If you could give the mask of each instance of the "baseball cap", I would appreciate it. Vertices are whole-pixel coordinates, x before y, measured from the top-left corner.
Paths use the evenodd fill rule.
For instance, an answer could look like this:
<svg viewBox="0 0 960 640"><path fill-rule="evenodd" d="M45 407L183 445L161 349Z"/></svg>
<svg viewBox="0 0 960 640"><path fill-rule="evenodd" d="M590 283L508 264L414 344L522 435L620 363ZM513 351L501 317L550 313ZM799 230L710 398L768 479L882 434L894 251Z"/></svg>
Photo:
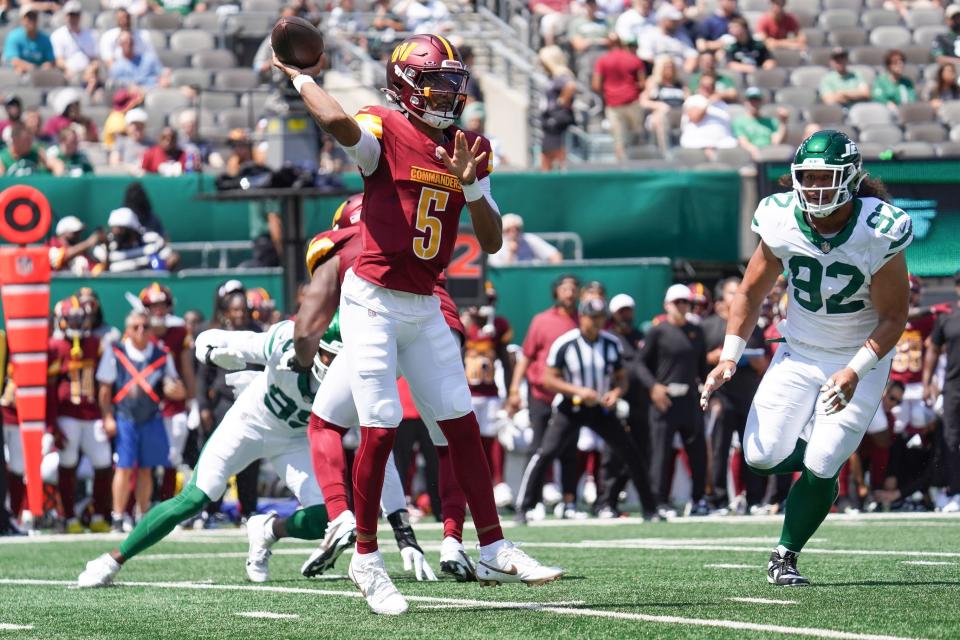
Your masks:
<svg viewBox="0 0 960 640"><path fill-rule="evenodd" d="M842 47L834 47L831 51L830 59L834 60L839 59L844 59L848 58L848 53L846 49Z"/></svg>
<svg viewBox="0 0 960 640"><path fill-rule="evenodd" d="M746 99L761 99L765 98L763 90L755 86L751 86L746 89L744 95Z"/></svg>
<svg viewBox="0 0 960 640"><path fill-rule="evenodd" d="M960 5L951 5L946 8L945 13L945 18L949 19L956 15L960 12Z"/></svg>
<svg viewBox="0 0 960 640"><path fill-rule="evenodd" d="M666 292L664 302L667 303L672 303L681 300L690 301L691 297L691 293L689 288L687 285L679 284L674 284L669 287Z"/></svg>
<svg viewBox="0 0 960 640"><path fill-rule="evenodd" d="M656 10L656 21L669 20L678 21L683 19L683 14L674 6L668 3L664 3Z"/></svg>
<svg viewBox="0 0 960 640"><path fill-rule="evenodd" d="M55 230L55 235L59 236L62 235L79 232L83 230L85 226L81 220L74 216L66 216L57 223Z"/></svg>
<svg viewBox="0 0 960 640"><path fill-rule="evenodd" d="M58 90L53 99L53 107L56 114L63 115L69 106L75 103L79 103L83 97L80 91L72 87Z"/></svg>
<svg viewBox="0 0 960 640"><path fill-rule="evenodd" d="M616 295L610 300L609 309L611 313L616 313L625 308L635 308L635 302L633 298L627 294L622 293Z"/></svg>
<svg viewBox="0 0 960 640"><path fill-rule="evenodd" d="M139 108L135 108L127 112L125 116L125 123L128 125L136 123L140 123L145 124L148 120L148 116L145 110Z"/></svg>
<svg viewBox="0 0 960 640"><path fill-rule="evenodd" d="M706 96L699 94L694 94L685 99L683 106L685 108L699 108L706 109L709 105L709 100Z"/></svg>
<svg viewBox="0 0 960 640"><path fill-rule="evenodd" d="M19 10L19 17L24 17L31 14L35 16L38 14L38 11L32 4L28 3L21 6Z"/></svg>
<svg viewBox="0 0 960 640"><path fill-rule="evenodd" d="M593 317L600 316L606 316L606 304L602 299L596 298L588 298L580 303L578 309L578 313L583 316Z"/></svg>
<svg viewBox="0 0 960 640"><path fill-rule="evenodd" d="M133 229L139 229L140 225L136 215L129 207L122 207L111 211L108 220L108 226L113 227L119 227Z"/></svg>
<svg viewBox="0 0 960 640"><path fill-rule="evenodd" d="M16 95L10 95L5 98L4 105L8 105L15 104L22 107L22 101L20 97Z"/></svg>
<svg viewBox="0 0 960 640"><path fill-rule="evenodd" d="M63 5L62 9L63 13L68 14L77 14L82 13L83 7L79 0L69 0Z"/></svg>

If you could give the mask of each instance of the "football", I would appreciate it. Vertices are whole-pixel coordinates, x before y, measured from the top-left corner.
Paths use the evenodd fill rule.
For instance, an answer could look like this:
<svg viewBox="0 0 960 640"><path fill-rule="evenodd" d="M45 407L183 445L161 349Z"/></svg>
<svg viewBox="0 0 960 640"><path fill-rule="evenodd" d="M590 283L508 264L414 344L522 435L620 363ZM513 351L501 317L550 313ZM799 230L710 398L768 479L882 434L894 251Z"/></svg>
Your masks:
<svg viewBox="0 0 960 640"><path fill-rule="evenodd" d="M271 34L271 43L275 54L282 63L299 68L311 67L318 62L324 50L323 37L319 30L308 21L299 17L283 17L275 25Z"/></svg>

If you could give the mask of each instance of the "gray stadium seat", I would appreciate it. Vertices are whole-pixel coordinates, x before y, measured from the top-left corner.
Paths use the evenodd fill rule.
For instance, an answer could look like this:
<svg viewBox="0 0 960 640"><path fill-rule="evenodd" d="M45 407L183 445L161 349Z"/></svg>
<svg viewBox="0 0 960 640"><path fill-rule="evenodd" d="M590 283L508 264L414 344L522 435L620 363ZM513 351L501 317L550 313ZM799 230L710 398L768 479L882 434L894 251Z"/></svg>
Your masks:
<svg viewBox="0 0 960 640"><path fill-rule="evenodd" d="M909 30L904 27L898 26L881 26L872 30L870 34L870 41L874 46L881 47L888 49L906 46L911 43L911 34Z"/></svg>
<svg viewBox="0 0 960 640"><path fill-rule="evenodd" d="M872 86L878 72L873 67L864 65L849 65L849 70L859 73L867 84Z"/></svg>
<svg viewBox="0 0 960 640"><path fill-rule="evenodd" d="M143 32L153 45L156 50L164 49L168 47L168 41L167 34L161 31L155 30L143 30ZM174 49L178 48L171 45L169 48Z"/></svg>
<svg viewBox="0 0 960 640"><path fill-rule="evenodd" d="M949 138L950 141L960 143L960 126L953 126L950 131Z"/></svg>
<svg viewBox="0 0 960 640"><path fill-rule="evenodd" d="M254 114L258 116L263 113L265 104L269 96L267 92L259 91L261 92L251 92L245 93L240 96L240 106L246 108L252 105L253 107Z"/></svg>
<svg viewBox="0 0 960 640"><path fill-rule="evenodd" d="M769 0L744 0L738 4L739 11L754 11L763 12L768 11L770 5Z"/></svg>
<svg viewBox="0 0 960 640"><path fill-rule="evenodd" d="M226 109L222 110L218 113L217 120L218 124L226 131L236 128L242 128L247 129L251 128L253 124L250 120L250 115L247 109L241 108Z"/></svg>
<svg viewBox="0 0 960 640"><path fill-rule="evenodd" d="M157 51L157 55L164 67L172 69L177 69L189 67L189 54L183 52L170 50L171 49L162 49Z"/></svg>
<svg viewBox="0 0 960 640"><path fill-rule="evenodd" d="M788 123L797 123L801 118L801 110L792 105L791 105L769 103L762 106L760 110L761 116L777 119L777 111L782 108L787 110L789 112Z"/></svg>
<svg viewBox="0 0 960 640"><path fill-rule="evenodd" d="M268 12L278 14L285 3L280 0L243 0L241 6L241 10L245 12Z"/></svg>
<svg viewBox="0 0 960 640"><path fill-rule="evenodd" d="M960 157L960 143L956 142L946 142L935 145L935 151L938 157L944 157L955 158Z"/></svg>
<svg viewBox="0 0 960 640"><path fill-rule="evenodd" d="M859 12L861 9L863 4L862 0L823 0L823 8L826 10L847 10L855 12Z"/></svg>
<svg viewBox="0 0 960 640"><path fill-rule="evenodd" d="M901 104L898 109L899 120L902 124L907 125L914 123L928 123L936 121L936 111L929 103L923 102Z"/></svg>
<svg viewBox="0 0 960 640"><path fill-rule="evenodd" d="M753 164L753 159L750 153L741 147L736 147L728 149L716 149L716 162L732 166L737 168Z"/></svg>
<svg viewBox="0 0 960 640"><path fill-rule="evenodd" d="M653 145L635 145L627 148L626 151L627 158L630 160L659 160L663 159L663 154L657 146Z"/></svg>
<svg viewBox="0 0 960 640"><path fill-rule="evenodd" d="M877 159L880 154L888 150L890 146L883 144L866 142L868 143L860 142L858 140L858 145L862 158L874 160Z"/></svg>
<svg viewBox="0 0 960 640"><path fill-rule="evenodd" d="M177 13L146 13L138 19L138 28L165 31L173 31L181 28L181 16Z"/></svg>
<svg viewBox="0 0 960 640"><path fill-rule="evenodd" d="M852 49L850 52L850 61L855 64L861 65L882 66L887 51L873 46L861 46Z"/></svg>
<svg viewBox="0 0 960 640"><path fill-rule="evenodd" d="M783 48L779 48L771 51L779 67L785 67L789 68L801 66L805 63L804 53L800 50Z"/></svg>
<svg viewBox="0 0 960 640"><path fill-rule="evenodd" d="M708 158L702 149L689 149L677 147L670 150L670 157L684 164L685 166L690 167L708 162Z"/></svg>
<svg viewBox="0 0 960 640"><path fill-rule="evenodd" d="M905 22L908 27L915 30L921 27L930 26L940 26L945 24L944 15L944 9L937 7L926 7L922 8L914 8L909 11L905 18Z"/></svg>
<svg viewBox="0 0 960 640"><path fill-rule="evenodd" d="M227 92L205 91L200 94L198 98L198 104L205 109L222 109L237 107L237 101L236 94L231 92Z"/></svg>
<svg viewBox="0 0 960 640"><path fill-rule="evenodd" d="M76 91L76 88L55 88L46 91L45 100L45 105L53 105L56 101L58 94L65 91ZM86 91L79 91L81 106L85 109L90 106L92 102L91 97Z"/></svg>
<svg viewBox="0 0 960 640"><path fill-rule="evenodd" d="M815 15L820 13L821 9L821 5L820 0L788 0L786 6L786 10L791 13L803 12Z"/></svg>
<svg viewBox="0 0 960 640"><path fill-rule="evenodd" d="M932 47L935 37L939 35L948 33L947 27L943 25L932 25L917 28L913 34L913 42L918 45Z"/></svg>
<svg viewBox="0 0 960 640"><path fill-rule="evenodd" d="M257 73L251 69L241 68L227 69L218 71L215 75L214 84L217 88L232 90L240 90L256 88L259 84L259 77Z"/></svg>
<svg viewBox="0 0 960 640"><path fill-rule="evenodd" d="M851 10L843 9L834 9L822 12L819 17L819 27L828 31L843 28L848 28L857 26L859 22L857 13Z"/></svg>
<svg viewBox="0 0 960 640"><path fill-rule="evenodd" d="M198 13L194 12L184 17L183 22L183 27L189 29L198 29L213 33L219 32L220 18L215 11L207 11Z"/></svg>
<svg viewBox="0 0 960 640"><path fill-rule="evenodd" d="M748 84L759 87L763 89L776 89L785 86L789 72L785 69L775 67L771 69L759 69L748 75Z"/></svg>
<svg viewBox="0 0 960 640"><path fill-rule="evenodd" d="M28 86L13 86L9 87L5 87L4 96L16 95L20 98L24 109L38 107L44 105L44 92L42 89Z"/></svg>
<svg viewBox="0 0 960 640"><path fill-rule="evenodd" d="M808 60L807 64L822 67L828 67L833 48L832 46L811 47L807 52Z"/></svg>
<svg viewBox="0 0 960 640"><path fill-rule="evenodd" d="M868 126L862 129L859 136L859 140L865 143L875 143L887 145L898 143L903 140L903 134L899 127L892 125L875 125L873 126Z"/></svg>
<svg viewBox="0 0 960 640"><path fill-rule="evenodd" d="M115 11L103 11L97 15L94 21L95 28L99 31L102 32L117 26Z"/></svg>
<svg viewBox="0 0 960 640"><path fill-rule="evenodd" d="M776 91L774 101L778 104L782 104L795 106L799 108L804 108L815 104L817 98L816 91L812 91L806 87L785 87Z"/></svg>
<svg viewBox="0 0 960 640"><path fill-rule="evenodd" d="M869 102L855 104L849 109L848 118L850 123L858 128L862 128L877 125L887 125L893 123L893 116L889 108L884 104Z"/></svg>
<svg viewBox="0 0 960 640"><path fill-rule="evenodd" d="M183 29L172 34L170 38L170 48L188 53L194 53L214 49L215 45L214 37L209 33L196 29Z"/></svg>
<svg viewBox="0 0 960 640"><path fill-rule="evenodd" d="M882 26L893 26L901 24L900 14L894 11L883 9L868 9L861 17L861 22L863 26L869 30Z"/></svg>
<svg viewBox="0 0 960 640"><path fill-rule="evenodd" d="M237 67L236 57L232 52L224 49L213 49L206 51L201 51L194 54L191 61L192 66L196 68L209 69L229 69Z"/></svg>
<svg viewBox="0 0 960 640"><path fill-rule="evenodd" d="M178 89L170 89L158 88L147 92L145 99L145 106L148 114L156 112L168 113L183 107L189 106L190 100Z"/></svg>
<svg viewBox="0 0 960 640"><path fill-rule="evenodd" d="M276 20L276 13L239 13L231 15L227 18L226 31L232 34L247 37L261 37L270 32Z"/></svg>
<svg viewBox="0 0 960 640"><path fill-rule="evenodd" d="M793 70L790 76L790 81L793 86L802 87L809 89L818 89L821 79L828 71L826 68L818 66L804 66Z"/></svg>
<svg viewBox="0 0 960 640"><path fill-rule="evenodd" d="M920 141L930 143L938 143L947 141L947 131L941 124L934 122L914 122L906 125L904 139L907 141Z"/></svg>
<svg viewBox="0 0 960 640"><path fill-rule="evenodd" d="M941 121L953 127L960 124L960 101L949 101L943 103L940 108L938 114Z"/></svg>
<svg viewBox="0 0 960 640"><path fill-rule="evenodd" d="M912 64L926 65L932 62L931 45L922 46L913 44L912 45L903 47L902 50L905 56L907 63Z"/></svg>
<svg viewBox="0 0 960 640"><path fill-rule="evenodd" d="M837 28L830 31L827 36L827 40L832 47L839 47L850 48L863 45L867 42L868 34L865 30L859 27L845 27L843 28Z"/></svg>
<svg viewBox="0 0 960 640"><path fill-rule="evenodd" d="M802 31L806 37L807 45L809 47L815 47L824 45L826 37L825 33L822 29L816 28L807 28L802 30Z"/></svg>
<svg viewBox="0 0 960 640"><path fill-rule="evenodd" d="M779 145L771 145L758 150L759 161L778 162L792 160L795 153L795 147L785 144Z"/></svg>
<svg viewBox="0 0 960 640"><path fill-rule="evenodd" d="M35 87L45 88L50 87L61 87L67 84L63 73L60 69L52 68L48 69L36 68L30 72L30 84Z"/></svg>
<svg viewBox="0 0 960 640"><path fill-rule="evenodd" d="M795 11L793 14L801 28L807 28L814 27L817 25L818 15L819 14L805 11Z"/></svg>
<svg viewBox="0 0 960 640"><path fill-rule="evenodd" d="M94 15L101 11L101 4L99 0L80 0L84 13L90 13Z"/></svg>
<svg viewBox="0 0 960 640"><path fill-rule="evenodd" d="M816 104L807 109L807 120L822 125L828 125L839 124L844 121L845 113L844 108L838 105L824 104Z"/></svg>
<svg viewBox="0 0 960 640"><path fill-rule="evenodd" d="M194 86L203 89L209 87L211 83L211 75L209 70L188 68L183 68L173 71L171 79L171 84L177 87L185 85Z"/></svg>
<svg viewBox="0 0 960 640"><path fill-rule="evenodd" d="M905 158L930 158L935 157L935 151L933 145L926 142L902 142L894 145L894 151L898 157Z"/></svg>
<svg viewBox="0 0 960 640"><path fill-rule="evenodd" d="M14 94L20 81L20 76L14 69L7 67L2 67L0 70L0 87L2 87L3 94L4 96Z"/></svg>

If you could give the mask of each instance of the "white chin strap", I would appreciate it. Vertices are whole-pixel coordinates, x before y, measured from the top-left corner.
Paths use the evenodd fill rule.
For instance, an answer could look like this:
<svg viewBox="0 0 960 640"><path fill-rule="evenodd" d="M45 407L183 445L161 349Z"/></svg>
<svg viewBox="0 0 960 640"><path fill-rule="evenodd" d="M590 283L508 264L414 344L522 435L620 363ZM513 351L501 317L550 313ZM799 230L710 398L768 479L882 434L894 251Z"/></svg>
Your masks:
<svg viewBox="0 0 960 640"><path fill-rule="evenodd" d="M406 112L420 120L429 126L439 129L445 129L451 126L455 123L454 119L430 113L418 114L408 110L405 110Z"/></svg>

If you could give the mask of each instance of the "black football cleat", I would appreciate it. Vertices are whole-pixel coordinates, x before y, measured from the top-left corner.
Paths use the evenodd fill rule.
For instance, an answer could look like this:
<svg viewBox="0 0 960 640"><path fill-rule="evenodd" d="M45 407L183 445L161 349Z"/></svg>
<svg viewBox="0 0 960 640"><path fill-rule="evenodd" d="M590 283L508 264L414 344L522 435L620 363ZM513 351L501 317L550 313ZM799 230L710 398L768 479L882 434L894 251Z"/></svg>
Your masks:
<svg viewBox="0 0 960 640"><path fill-rule="evenodd" d="M811 583L808 579L799 574L797 567L797 562L798 554L791 551L786 551L782 556L776 548L771 554L768 564L767 577L769 583L781 586L806 586Z"/></svg>

